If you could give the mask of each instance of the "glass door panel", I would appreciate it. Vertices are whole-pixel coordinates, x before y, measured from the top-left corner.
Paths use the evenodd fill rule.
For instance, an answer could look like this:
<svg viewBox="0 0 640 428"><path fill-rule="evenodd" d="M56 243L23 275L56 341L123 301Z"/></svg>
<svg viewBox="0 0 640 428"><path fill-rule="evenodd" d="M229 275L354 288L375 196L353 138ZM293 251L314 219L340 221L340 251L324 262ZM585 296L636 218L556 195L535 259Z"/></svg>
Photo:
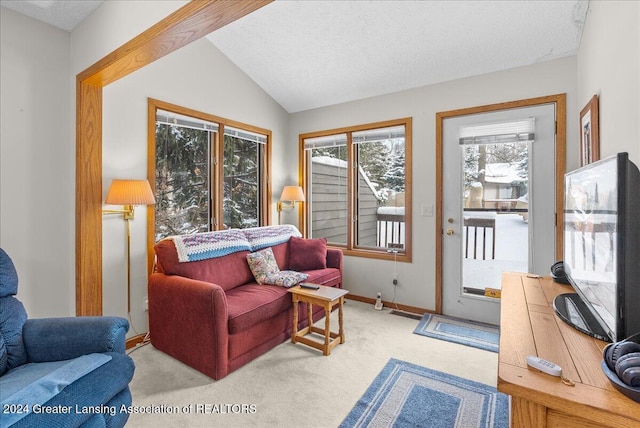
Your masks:
<svg viewBox="0 0 640 428"><path fill-rule="evenodd" d="M529 178L529 142L513 142L489 144L466 144L460 146L464 177L461 190L463 211L462 242L463 277L462 281L464 293L493 297L499 295L494 290L500 289L502 271L528 272L529 229L528 225L529 207L528 200Z"/></svg>

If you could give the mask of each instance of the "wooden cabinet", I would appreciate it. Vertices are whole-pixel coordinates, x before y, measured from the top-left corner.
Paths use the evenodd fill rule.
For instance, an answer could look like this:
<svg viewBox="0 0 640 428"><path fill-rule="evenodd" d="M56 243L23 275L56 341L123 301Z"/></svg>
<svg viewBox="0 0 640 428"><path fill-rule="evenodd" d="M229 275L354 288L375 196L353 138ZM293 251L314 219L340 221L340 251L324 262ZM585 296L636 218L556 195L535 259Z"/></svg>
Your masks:
<svg viewBox="0 0 640 428"><path fill-rule="evenodd" d="M501 312L498 378L498 390L512 396L511 411L512 427L640 427L640 405L614 389L600 368L602 350L607 343L593 338L574 329L555 315L552 301L558 294L573 292L571 287L553 282L550 278L531 277L518 273L504 273L502 279ZM527 355L535 355L560 365L565 376L576 383L573 387L563 384L560 378L550 376L528 368L526 362Z"/></svg>

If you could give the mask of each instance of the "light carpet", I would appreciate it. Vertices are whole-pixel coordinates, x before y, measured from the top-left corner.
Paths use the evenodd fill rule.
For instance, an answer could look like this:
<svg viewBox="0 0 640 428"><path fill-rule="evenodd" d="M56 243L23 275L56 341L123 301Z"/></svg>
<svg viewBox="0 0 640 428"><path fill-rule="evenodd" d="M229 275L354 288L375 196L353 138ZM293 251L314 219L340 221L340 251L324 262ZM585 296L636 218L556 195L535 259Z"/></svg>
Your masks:
<svg viewBox="0 0 640 428"><path fill-rule="evenodd" d="M486 350L497 353L499 346L499 328L494 325L435 314L425 314L414 331L415 334L421 335Z"/></svg>
<svg viewBox="0 0 640 428"><path fill-rule="evenodd" d="M423 427L438 428L509 428L509 400L508 396L487 385L447 374L395 359L391 359L340 426L340 428L386 427L403 428Z"/></svg>
<svg viewBox="0 0 640 428"><path fill-rule="evenodd" d="M133 405L147 412L131 414L127 427L290 427L299 426L325 428L339 426L391 357L495 387L497 378L497 354L413 334L416 320L389 314L388 310L376 311L372 305L347 299L344 309L344 322L346 342L333 349L330 356L325 357L318 351L301 344L285 342L220 380L216 381L168 356L149 345L138 348L131 355L137 365L134 378L130 385L133 397ZM333 311L331 325L337 327L337 311ZM317 325L323 326L323 319Z"/></svg>

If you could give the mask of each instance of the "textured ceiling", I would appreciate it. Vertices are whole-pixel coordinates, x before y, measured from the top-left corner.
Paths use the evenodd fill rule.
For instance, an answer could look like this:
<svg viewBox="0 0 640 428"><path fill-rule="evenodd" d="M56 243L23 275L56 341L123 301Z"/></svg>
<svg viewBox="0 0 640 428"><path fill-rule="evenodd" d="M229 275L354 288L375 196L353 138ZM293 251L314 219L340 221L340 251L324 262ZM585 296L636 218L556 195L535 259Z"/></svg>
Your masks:
<svg viewBox="0 0 640 428"><path fill-rule="evenodd" d="M425 1L290 1L278 0L209 35L208 39L290 113L461 78L537 63L576 54L588 6L587 0L573 0ZM56 0L28 0L16 1L0 0L1 5L69 31L95 10L104 1Z"/></svg>
<svg viewBox="0 0 640 428"><path fill-rule="evenodd" d="M63 1L53 0L21 0L17 1L1 0L0 5L67 31L71 31L81 22L103 3L104 0L67 0Z"/></svg>
<svg viewBox="0 0 640 428"><path fill-rule="evenodd" d="M277 1L209 35L208 39L255 81L290 113L465 77L546 61L576 54L588 6L586 1L511 1Z"/></svg>

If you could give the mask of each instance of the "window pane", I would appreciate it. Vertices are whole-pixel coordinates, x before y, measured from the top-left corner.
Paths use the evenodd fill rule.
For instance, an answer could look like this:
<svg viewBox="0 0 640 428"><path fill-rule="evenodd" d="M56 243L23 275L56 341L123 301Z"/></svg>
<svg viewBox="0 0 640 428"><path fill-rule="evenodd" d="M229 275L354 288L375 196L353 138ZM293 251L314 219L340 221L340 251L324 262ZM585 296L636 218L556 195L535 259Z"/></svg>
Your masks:
<svg viewBox="0 0 640 428"><path fill-rule="evenodd" d="M155 220L156 241L168 236L209 231L210 221L210 188L209 153L211 132L178 126L172 126L165 124L156 124L156 157L155 180L156 191Z"/></svg>
<svg viewBox="0 0 640 428"><path fill-rule="evenodd" d="M404 126L369 131L353 132L353 142L364 141L356 144L358 180L356 207L357 217L357 233L355 244L360 247L377 248L388 248L391 243L405 245L405 153Z"/></svg>
<svg viewBox="0 0 640 428"><path fill-rule="evenodd" d="M525 142L514 142L515 136L511 135L511 141L492 144L475 144L469 142L478 141L488 141L481 135L470 134L461 140L461 161L464 168L464 178L461 191L464 219L461 250L463 263L462 270L462 285L464 293L484 295L487 288L501 289L501 271L528 272L529 250L529 229L528 225L529 207L528 189L530 181L529 172L529 145ZM493 141L507 141L508 134L490 136Z"/></svg>
<svg viewBox="0 0 640 428"><path fill-rule="evenodd" d="M224 176L224 228L243 228L260 226L260 194L259 190L260 174L260 167L264 145L254 141L229 135L224 135L224 158L223 162Z"/></svg>
<svg viewBox="0 0 640 428"><path fill-rule="evenodd" d="M325 147L307 149L306 154L308 166L308 202L310 221L309 229L310 237L316 238L325 237L329 243L337 245L347 245L347 154L345 145L329 145ZM335 140L346 141L346 134L338 135Z"/></svg>

